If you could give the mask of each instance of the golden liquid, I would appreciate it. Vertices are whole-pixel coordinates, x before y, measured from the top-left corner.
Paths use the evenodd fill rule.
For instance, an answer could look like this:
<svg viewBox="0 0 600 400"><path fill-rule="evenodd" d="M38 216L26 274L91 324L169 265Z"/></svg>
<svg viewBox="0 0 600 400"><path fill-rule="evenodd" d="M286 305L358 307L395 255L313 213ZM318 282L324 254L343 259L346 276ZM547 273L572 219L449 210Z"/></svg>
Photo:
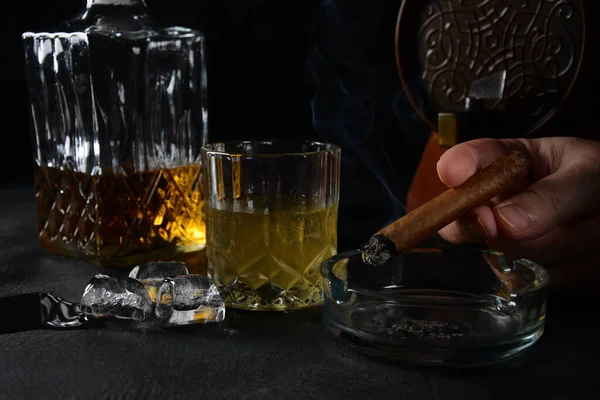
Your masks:
<svg viewBox="0 0 600 400"><path fill-rule="evenodd" d="M337 248L337 206L322 209L306 211L299 205L290 205L281 211L270 214L224 211L208 207L207 214L208 237L207 242L208 268L216 286L220 289L228 306L244 309L271 309L288 310L314 306L322 303L322 292L320 272L320 265L326 259L336 254Z"/></svg>
<svg viewBox="0 0 600 400"><path fill-rule="evenodd" d="M203 217L203 198L200 165L191 165L170 169L163 169L126 175L112 174L92 175L49 167L41 167L36 171L35 184L39 240L44 247L50 251L83 259L109 267L128 267L141 262L164 259L176 259L178 255L201 251L205 246L205 227Z"/></svg>

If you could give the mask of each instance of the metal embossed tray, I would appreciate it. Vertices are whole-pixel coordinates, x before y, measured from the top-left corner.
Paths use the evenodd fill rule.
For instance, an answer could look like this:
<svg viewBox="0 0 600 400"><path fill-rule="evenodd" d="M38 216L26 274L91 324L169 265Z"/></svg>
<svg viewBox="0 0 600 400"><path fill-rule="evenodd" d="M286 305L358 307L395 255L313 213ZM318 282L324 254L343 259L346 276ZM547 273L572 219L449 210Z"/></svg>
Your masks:
<svg viewBox="0 0 600 400"><path fill-rule="evenodd" d="M438 113L451 113L462 111L471 83L475 81L502 71L506 71L506 85L502 98L487 103L486 109L507 111L502 128L513 137L537 136L544 126L544 134L549 133L552 125L547 123L555 116L577 80L585 46L585 22L583 6L580 0L541 0L519 1L489 0L405 0L399 12L396 30L396 59L399 75L409 101L419 116L437 132Z"/></svg>

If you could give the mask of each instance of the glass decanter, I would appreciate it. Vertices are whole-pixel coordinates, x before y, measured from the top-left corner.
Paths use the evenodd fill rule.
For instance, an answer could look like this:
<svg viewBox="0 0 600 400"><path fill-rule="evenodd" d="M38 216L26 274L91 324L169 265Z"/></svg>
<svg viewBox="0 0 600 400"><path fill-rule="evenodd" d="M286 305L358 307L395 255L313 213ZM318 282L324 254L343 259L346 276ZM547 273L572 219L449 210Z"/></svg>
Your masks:
<svg viewBox="0 0 600 400"><path fill-rule="evenodd" d="M204 52L205 40L200 31L179 27L158 28L150 21L144 0L89 0L82 13L53 32L24 33L23 38L30 103L30 124L32 129L38 235L42 246L52 252L76 257L108 267L126 267L149 260L175 259L202 251L205 245L200 150L207 138L206 81Z"/></svg>

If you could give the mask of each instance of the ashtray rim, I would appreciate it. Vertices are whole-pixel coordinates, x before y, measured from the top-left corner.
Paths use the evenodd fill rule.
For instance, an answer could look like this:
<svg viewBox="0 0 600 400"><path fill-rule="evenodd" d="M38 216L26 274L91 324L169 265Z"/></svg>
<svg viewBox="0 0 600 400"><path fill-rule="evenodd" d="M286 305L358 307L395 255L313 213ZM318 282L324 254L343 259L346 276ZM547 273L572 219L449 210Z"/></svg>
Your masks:
<svg viewBox="0 0 600 400"><path fill-rule="evenodd" d="M510 294L514 296L522 296L542 291L547 287L550 281L550 275L547 269L535 262L525 258L521 258L515 259L510 265L506 260L504 253L499 251L482 248L476 248L468 246L444 246L439 245L427 247L418 247L411 250L410 253L427 252L434 252L457 251L474 252L498 257L499 265L504 273L510 272L520 268L527 268L535 274L534 285L530 284L521 288L517 288ZM327 259L321 264L320 271L321 276L332 286L344 286L344 292L347 290L345 282L336 275L333 270L334 266L339 262L360 255L362 251L355 249L339 253ZM385 296L382 290L373 290L361 287L352 287L353 291L362 293L376 299L390 301L389 297ZM396 294L397 298L404 297L411 297L410 294L402 295Z"/></svg>

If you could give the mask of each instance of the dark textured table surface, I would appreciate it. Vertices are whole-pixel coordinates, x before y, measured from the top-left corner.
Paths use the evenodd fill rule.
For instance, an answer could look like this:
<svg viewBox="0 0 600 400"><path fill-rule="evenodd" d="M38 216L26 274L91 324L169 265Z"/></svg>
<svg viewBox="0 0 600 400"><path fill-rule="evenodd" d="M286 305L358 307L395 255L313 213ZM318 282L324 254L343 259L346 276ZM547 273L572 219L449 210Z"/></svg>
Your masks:
<svg viewBox="0 0 600 400"><path fill-rule="evenodd" d="M520 358L504 366L478 370L433 369L391 364L374 360L357 353L333 337L321 326L318 312L286 315L269 313L229 314L227 323L218 329L202 326L172 332L108 329L91 329L70 331L36 330L0 335L0 399L161 398L321 398L336 399L359 398L432 399L557 399L594 398L586 390L599 388L600 329L596 321L598 310L593 302L569 303L551 297L546 332L540 341ZM33 191L31 187L7 187L0 190L0 297L32 292L51 291L73 301L78 299L88 280L103 269L85 263L44 253L36 241L34 228Z"/></svg>

